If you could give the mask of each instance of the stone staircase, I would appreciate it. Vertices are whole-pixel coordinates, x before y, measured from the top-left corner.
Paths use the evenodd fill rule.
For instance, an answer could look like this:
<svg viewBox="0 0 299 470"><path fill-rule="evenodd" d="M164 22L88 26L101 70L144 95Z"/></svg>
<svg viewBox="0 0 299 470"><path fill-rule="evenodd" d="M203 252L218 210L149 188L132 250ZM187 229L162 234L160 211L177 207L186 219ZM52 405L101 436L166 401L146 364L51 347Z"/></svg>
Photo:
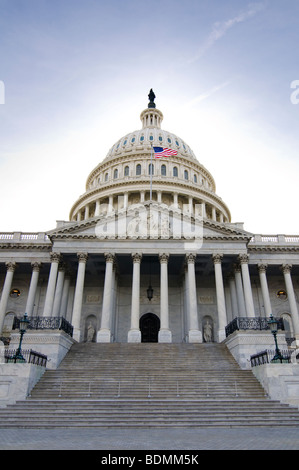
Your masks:
<svg viewBox="0 0 299 470"><path fill-rule="evenodd" d="M168 344L146 343L139 344L117 343L109 344L79 343L73 346L57 370L47 370L27 399L0 410L0 428L17 427L28 428L91 427L198 427L299 426L299 410L270 400L266 397L263 389L250 370L241 370L225 346L220 344Z"/></svg>

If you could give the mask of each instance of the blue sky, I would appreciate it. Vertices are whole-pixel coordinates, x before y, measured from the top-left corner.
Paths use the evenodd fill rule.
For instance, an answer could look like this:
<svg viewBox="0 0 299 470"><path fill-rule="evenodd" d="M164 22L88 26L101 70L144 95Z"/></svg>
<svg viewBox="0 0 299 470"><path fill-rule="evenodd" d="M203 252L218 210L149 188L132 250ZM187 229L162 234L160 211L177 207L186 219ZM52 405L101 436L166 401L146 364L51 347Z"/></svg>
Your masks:
<svg viewBox="0 0 299 470"><path fill-rule="evenodd" d="M140 112L147 107L149 88L155 89L157 107L164 113L163 128L177 134L189 144L199 160L215 177L217 193L230 208L233 222L244 222L244 228L252 233L275 234L299 234L298 210L299 140L299 4L298 0L262 0L254 2L233 0L84 0L0 0L0 120L0 169L1 231L45 231L54 228L57 220L68 220L70 208L80 194L84 193L87 175L106 155L111 146L123 135L141 127Z"/></svg>

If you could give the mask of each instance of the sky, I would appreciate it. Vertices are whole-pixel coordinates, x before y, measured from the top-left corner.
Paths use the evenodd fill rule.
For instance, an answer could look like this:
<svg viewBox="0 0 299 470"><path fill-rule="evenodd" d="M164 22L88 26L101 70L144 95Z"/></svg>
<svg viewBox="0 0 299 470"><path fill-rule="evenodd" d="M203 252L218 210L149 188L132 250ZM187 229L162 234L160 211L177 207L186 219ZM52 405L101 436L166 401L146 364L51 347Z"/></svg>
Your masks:
<svg viewBox="0 0 299 470"><path fill-rule="evenodd" d="M299 234L298 200L299 172L299 0L183 0L15 0L0 0L0 232L41 232L55 228L57 220L68 220L71 206L85 190L86 179L94 167L103 160L114 143L128 133L141 128L140 112L147 107L150 87L155 91L157 108L164 113L162 128L179 136L190 146L198 159L212 174L216 183L216 192L231 210L232 222L244 222L244 229L257 234Z"/></svg>

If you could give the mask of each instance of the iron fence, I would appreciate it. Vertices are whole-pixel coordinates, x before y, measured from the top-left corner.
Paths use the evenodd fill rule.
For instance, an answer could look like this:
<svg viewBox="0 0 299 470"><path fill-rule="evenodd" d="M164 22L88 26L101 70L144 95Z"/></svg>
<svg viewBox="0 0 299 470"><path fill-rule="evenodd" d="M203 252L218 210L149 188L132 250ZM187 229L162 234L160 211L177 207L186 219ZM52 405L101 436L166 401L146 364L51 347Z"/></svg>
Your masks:
<svg viewBox="0 0 299 470"><path fill-rule="evenodd" d="M47 360L47 356L32 350L21 350L21 356L22 356L24 360L20 360L17 353L19 352L18 349L12 349L10 350L6 349L4 353L4 354L5 363L15 363L24 362L42 366L46 368Z"/></svg>
<svg viewBox="0 0 299 470"><path fill-rule="evenodd" d="M73 335L73 326L66 320L62 317L43 317L38 316L34 317L28 317L29 322L28 329L32 329L36 330L41 329L55 329L64 331L67 334L72 337ZM14 316L13 329L19 329L20 323L20 319Z"/></svg>
<svg viewBox="0 0 299 470"><path fill-rule="evenodd" d="M282 358L280 359L275 359L274 361L275 354L276 356L276 351L268 350L264 350L250 357L251 367L254 367L260 365L271 363L290 363L291 361L291 352L288 350L280 351L281 353Z"/></svg>
<svg viewBox="0 0 299 470"><path fill-rule="evenodd" d="M260 317L237 317L227 325L225 329L226 333L226 337L233 333L234 331L243 330L268 330L269 328L268 321L269 323L270 318ZM278 330L284 330L283 319L280 318L275 320L278 322Z"/></svg>

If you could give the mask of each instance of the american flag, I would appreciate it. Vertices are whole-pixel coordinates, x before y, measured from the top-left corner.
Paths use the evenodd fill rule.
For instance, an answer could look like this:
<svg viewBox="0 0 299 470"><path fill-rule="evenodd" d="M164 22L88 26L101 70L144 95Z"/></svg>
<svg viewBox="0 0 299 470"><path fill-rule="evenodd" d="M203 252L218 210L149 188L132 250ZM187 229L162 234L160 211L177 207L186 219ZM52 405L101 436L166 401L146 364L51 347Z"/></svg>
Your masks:
<svg viewBox="0 0 299 470"><path fill-rule="evenodd" d="M177 155L178 152L169 148L159 147L153 147L154 152L155 154L155 158L168 157L168 156Z"/></svg>

